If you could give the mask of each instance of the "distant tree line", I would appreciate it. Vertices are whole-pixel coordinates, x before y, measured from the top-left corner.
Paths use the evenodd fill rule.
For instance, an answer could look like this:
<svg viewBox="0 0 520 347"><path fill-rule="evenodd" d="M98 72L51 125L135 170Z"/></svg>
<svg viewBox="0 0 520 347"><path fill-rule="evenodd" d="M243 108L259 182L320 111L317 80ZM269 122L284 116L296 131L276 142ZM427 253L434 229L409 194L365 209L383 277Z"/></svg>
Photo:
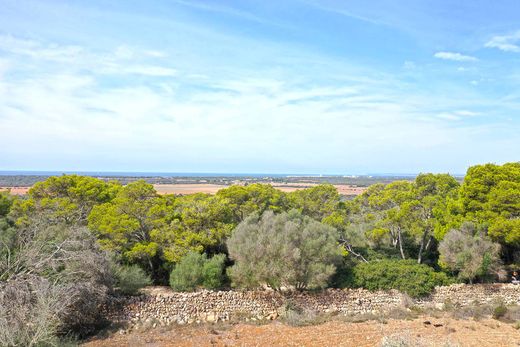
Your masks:
<svg viewBox="0 0 520 347"><path fill-rule="evenodd" d="M397 181L387 184L375 184L353 200L343 201L333 185L323 184L289 193L259 183L222 189L216 195L196 194L183 196L159 195L150 184L141 180L124 185L87 176L66 175L47 179L34 185L25 198L0 194L0 345L50 344L57 335L72 331L87 335L99 322L99 308L109 294L117 290L130 295L146 284L169 284L176 290L188 291L203 287L214 289L224 287L288 289L319 289L329 286L380 289L396 288L415 296L426 295L437 285L463 281L493 281L498 272L513 268L520 263L520 162L501 165L487 164L470 167L462 183L447 174L420 174L412 181Z"/></svg>

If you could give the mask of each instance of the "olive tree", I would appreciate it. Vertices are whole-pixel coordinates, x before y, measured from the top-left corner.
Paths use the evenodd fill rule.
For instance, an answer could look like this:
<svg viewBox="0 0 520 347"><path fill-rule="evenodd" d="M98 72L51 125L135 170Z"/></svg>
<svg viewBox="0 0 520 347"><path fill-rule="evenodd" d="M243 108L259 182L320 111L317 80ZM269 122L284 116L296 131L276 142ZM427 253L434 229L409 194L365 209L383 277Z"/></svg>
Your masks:
<svg viewBox="0 0 520 347"><path fill-rule="evenodd" d="M322 288L326 286L329 279L336 271L335 264L340 261L342 252L338 242L338 232L332 227L318 222L308 217L295 210L277 215L269 210L260 216L254 215L247 218L237 226L227 244L230 258L235 261L235 265L229 269L229 274L234 285L248 288L266 285L277 290L283 287L290 287L299 289Z"/></svg>
<svg viewBox="0 0 520 347"><path fill-rule="evenodd" d="M442 266L458 274L459 279L464 280L468 280L471 284L476 277L484 277L494 270L496 270L500 263L499 253L500 251L500 245L491 241L484 233L476 228L475 224L467 222L462 225L460 229L453 229L448 232L440 243L439 247L440 257L439 261Z"/></svg>

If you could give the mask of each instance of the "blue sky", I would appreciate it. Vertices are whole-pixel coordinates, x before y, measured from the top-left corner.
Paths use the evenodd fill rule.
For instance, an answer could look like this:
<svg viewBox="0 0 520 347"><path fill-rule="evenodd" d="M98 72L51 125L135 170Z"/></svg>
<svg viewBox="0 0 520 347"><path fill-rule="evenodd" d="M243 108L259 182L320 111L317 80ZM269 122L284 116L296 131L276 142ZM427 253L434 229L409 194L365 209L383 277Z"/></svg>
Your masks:
<svg viewBox="0 0 520 347"><path fill-rule="evenodd" d="M0 170L53 170L106 171L318 173L329 174L448 172L463 173L469 165L488 162L520 161L520 3L516 1L455 1L384 0L316 1L311 0L265 1L50 1L0 0Z"/></svg>

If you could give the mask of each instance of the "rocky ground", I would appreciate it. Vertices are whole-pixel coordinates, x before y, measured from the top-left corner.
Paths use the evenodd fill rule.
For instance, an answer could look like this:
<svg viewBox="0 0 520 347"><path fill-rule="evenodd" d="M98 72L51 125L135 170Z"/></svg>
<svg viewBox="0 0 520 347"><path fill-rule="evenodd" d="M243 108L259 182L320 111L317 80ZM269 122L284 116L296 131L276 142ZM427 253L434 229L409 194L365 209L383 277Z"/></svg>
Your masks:
<svg viewBox="0 0 520 347"><path fill-rule="evenodd" d="M356 323L334 320L322 324L302 327L293 327L277 321L262 325L239 323L193 324L193 325L161 327L123 334L116 332L103 336L98 336L84 343L87 347L122 346L278 346L381 346L382 341L387 341L387 346L520 346L520 331L516 325L487 318L480 320L465 320L448 317L438 317L422 316L412 320L390 320L369 321ZM400 344L394 342L405 342Z"/></svg>

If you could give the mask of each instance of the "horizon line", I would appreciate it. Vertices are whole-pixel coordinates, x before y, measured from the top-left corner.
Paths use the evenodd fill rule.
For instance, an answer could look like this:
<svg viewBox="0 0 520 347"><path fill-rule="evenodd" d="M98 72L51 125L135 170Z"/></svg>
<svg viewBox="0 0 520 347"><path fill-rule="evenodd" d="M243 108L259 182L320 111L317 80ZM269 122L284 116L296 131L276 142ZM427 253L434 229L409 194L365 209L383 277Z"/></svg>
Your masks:
<svg viewBox="0 0 520 347"><path fill-rule="evenodd" d="M133 175L151 177L174 176L183 177L221 177L232 176L239 177L258 176L263 175L267 176L302 177L311 177L315 178L324 177L343 177L348 178L377 176L380 177L415 177L422 173L428 173L430 172L407 173L384 172L368 173L287 173L265 172L185 172L181 171L177 172L173 171L120 171L78 170L0 170L0 176L16 175L23 176L34 176L38 175L45 176L49 176L73 174L93 176L101 176L105 175L112 176L119 175L129 177ZM459 173L442 172L456 177L465 176L465 174Z"/></svg>

